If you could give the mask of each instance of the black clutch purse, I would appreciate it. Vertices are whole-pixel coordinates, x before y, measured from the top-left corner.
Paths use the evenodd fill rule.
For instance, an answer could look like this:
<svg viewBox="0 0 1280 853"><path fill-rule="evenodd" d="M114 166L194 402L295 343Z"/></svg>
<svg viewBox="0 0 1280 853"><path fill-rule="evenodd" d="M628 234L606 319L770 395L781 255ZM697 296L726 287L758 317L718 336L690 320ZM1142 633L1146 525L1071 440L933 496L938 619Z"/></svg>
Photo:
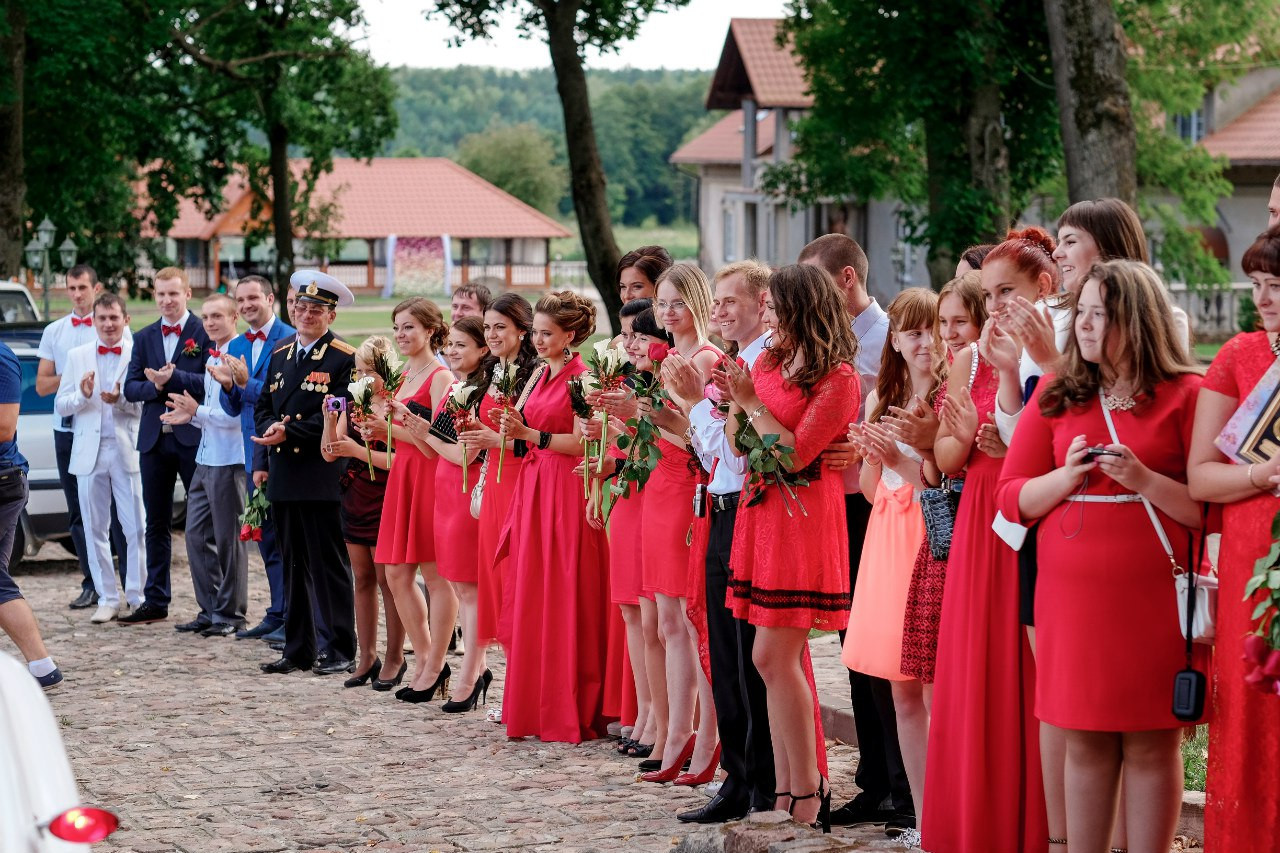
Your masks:
<svg viewBox="0 0 1280 853"><path fill-rule="evenodd" d="M454 415L446 409L442 409L432 422L429 431L431 435L448 444L458 444L458 439Z"/></svg>

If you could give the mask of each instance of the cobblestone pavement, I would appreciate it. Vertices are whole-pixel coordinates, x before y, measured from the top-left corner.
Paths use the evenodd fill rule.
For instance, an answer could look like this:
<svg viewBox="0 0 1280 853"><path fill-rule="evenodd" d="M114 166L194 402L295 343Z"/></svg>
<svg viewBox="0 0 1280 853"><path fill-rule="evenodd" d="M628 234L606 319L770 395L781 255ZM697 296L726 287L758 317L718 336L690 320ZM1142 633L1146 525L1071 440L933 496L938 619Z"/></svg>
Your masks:
<svg viewBox="0 0 1280 853"><path fill-rule="evenodd" d="M123 826L100 850L149 851L442 851L667 851L686 833L673 814L704 802L701 791L636 782L634 760L618 757L608 741L571 745L506 740L504 728L485 721L483 713L444 715L437 704L409 705L368 689L343 690L340 676L263 676L257 664L275 657L261 642L179 635L172 627L196 613L181 537L175 537L174 600L168 621L146 626L90 625L90 611L70 611L66 605L79 587L79 576L61 548L51 544L17 576L67 681L49 696L85 800L118 812ZM837 805L852 795L855 748L830 745ZM266 581L255 553L251 567L251 618L263 614ZM501 700L502 660L493 653L491 705ZM823 690L839 691L839 664L819 669ZM815 656L833 656L834 639L815 640ZM884 839L878 830L843 831L849 838ZM0 649L17 653L7 638L0 635Z"/></svg>

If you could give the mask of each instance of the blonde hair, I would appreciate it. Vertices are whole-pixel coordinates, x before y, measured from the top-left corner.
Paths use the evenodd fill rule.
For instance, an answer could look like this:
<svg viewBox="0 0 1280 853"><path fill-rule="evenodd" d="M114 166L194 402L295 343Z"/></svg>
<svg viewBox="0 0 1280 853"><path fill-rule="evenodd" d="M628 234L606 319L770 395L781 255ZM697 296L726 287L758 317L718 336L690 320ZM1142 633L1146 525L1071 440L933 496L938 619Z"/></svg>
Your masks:
<svg viewBox="0 0 1280 853"><path fill-rule="evenodd" d="M716 272L712 283L717 284L724 279L734 275L741 275L744 283L753 296L757 296L763 291L768 289L770 277L773 271L771 267L755 259L747 259L728 264Z"/></svg>
<svg viewBox="0 0 1280 853"><path fill-rule="evenodd" d="M707 278L700 268L690 263L675 263L661 274L654 287L660 286L663 281L670 283L684 302L691 315L696 333L700 340L708 339L713 297L711 286ZM666 331L662 323L659 311L655 310L655 318L659 327Z"/></svg>
<svg viewBox="0 0 1280 853"><path fill-rule="evenodd" d="M377 355L391 355L393 350L393 342L383 335L373 335L363 341L355 350L354 357L368 365L372 365Z"/></svg>

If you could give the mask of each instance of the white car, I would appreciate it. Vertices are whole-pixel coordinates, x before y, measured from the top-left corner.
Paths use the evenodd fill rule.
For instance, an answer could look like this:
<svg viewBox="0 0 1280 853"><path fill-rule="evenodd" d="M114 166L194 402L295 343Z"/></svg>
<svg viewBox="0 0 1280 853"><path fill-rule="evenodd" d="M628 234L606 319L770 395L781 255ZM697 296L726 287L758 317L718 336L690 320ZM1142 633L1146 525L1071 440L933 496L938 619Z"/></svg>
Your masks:
<svg viewBox="0 0 1280 853"><path fill-rule="evenodd" d="M86 853L88 844L104 839L119 826L117 818L108 811L82 805L56 721L49 702L26 666L0 651L0 851L7 853Z"/></svg>

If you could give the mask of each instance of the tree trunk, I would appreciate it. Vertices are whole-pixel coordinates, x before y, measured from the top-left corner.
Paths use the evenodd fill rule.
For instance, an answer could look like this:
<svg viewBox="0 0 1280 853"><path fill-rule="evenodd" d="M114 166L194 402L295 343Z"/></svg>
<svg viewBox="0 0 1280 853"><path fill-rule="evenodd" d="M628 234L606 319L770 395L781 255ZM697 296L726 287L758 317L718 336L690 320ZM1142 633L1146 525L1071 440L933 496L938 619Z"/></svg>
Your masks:
<svg viewBox="0 0 1280 853"><path fill-rule="evenodd" d="M283 122L277 120L270 123L268 132L269 144L269 166L272 188L271 196L273 229L276 248L275 288L280 316L284 321L288 321L286 301L290 287L289 280L294 268L292 199L292 188L288 154L288 131Z"/></svg>
<svg viewBox="0 0 1280 853"><path fill-rule="evenodd" d="M25 196L23 137L25 29L25 15L19 0L10 0L6 5L5 33L0 34L0 59L3 63L4 91L0 93L0 277L17 277L23 264L23 231Z"/></svg>
<svg viewBox="0 0 1280 853"><path fill-rule="evenodd" d="M610 326L616 335L620 330L616 316L621 302L615 278L621 254L613 236L606 194L606 182L595 136L586 77L576 39L576 4L569 4L567 8L549 8L545 13L550 51L565 123L565 133L571 178L571 192L587 263L587 270L602 299ZM597 321L597 328L602 330L605 324Z"/></svg>
<svg viewBox="0 0 1280 853"><path fill-rule="evenodd" d="M1117 197L1135 206L1137 193L1136 160L1136 132L1126 75L1126 58L1123 32L1110 0L1045 0L1070 199L1071 203L1103 197Z"/></svg>

